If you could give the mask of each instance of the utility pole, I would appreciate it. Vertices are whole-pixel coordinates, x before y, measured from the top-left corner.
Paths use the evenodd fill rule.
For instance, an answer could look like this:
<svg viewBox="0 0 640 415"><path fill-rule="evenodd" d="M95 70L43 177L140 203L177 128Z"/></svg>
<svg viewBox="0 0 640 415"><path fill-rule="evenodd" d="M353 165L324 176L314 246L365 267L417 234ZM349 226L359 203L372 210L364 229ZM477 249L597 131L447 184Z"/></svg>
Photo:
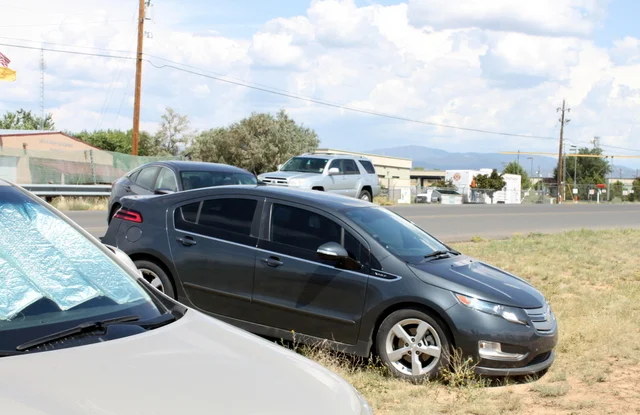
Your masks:
<svg viewBox="0 0 640 415"><path fill-rule="evenodd" d="M150 0L139 0L138 26L137 47L136 69L135 80L134 105L132 140L132 155L138 155L139 132L140 116L141 84L142 67L143 47L144 32L145 12L145 7L149 4Z"/></svg>
<svg viewBox="0 0 640 415"><path fill-rule="evenodd" d="M46 66L44 56L44 46L42 43L40 54L40 71L41 76L40 95L41 122L40 129L43 130L45 129L44 100L45 100L45 83L44 78Z"/></svg>
<svg viewBox="0 0 640 415"><path fill-rule="evenodd" d="M565 109L565 100L563 100L562 108L557 108L557 112L561 110L560 127L559 150L558 156L559 158L558 162L557 175L557 183L558 203L561 203L561 190L563 187L563 180L564 174L563 167L563 139L564 125L571 120L565 120L565 112L570 112L570 109Z"/></svg>

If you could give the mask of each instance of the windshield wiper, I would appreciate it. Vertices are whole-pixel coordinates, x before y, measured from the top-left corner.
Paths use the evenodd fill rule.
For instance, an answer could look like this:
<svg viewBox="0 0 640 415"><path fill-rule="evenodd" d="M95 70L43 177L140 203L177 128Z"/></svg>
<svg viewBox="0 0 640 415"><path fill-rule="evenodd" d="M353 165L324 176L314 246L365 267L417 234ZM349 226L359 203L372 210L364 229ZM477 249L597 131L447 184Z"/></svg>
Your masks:
<svg viewBox="0 0 640 415"><path fill-rule="evenodd" d="M102 330L112 324L126 322L131 322L139 320L139 316L125 316L114 318L91 322L85 322L71 328L54 333L29 341L17 346L16 351L21 352L40 345L81 333Z"/></svg>
<svg viewBox="0 0 640 415"><path fill-rule="evenodd" d="M435 251L430 253L424 256L425 260L432 260L441 259L445 258L450 257L450 254L456 255L460 255L460 253L456 251L452 250L437 250Z"/></svg>

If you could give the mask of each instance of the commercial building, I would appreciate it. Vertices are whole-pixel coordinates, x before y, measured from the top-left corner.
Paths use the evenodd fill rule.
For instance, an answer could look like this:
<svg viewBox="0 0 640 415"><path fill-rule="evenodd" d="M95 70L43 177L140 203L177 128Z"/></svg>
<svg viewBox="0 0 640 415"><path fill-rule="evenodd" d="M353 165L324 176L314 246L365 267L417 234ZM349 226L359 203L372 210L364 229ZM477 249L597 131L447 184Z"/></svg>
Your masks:
<svg viewBox="0 0 640 415"><path fill-rule="evenodd" d="M435 182L437 182L445 179L446 171L438 170L412 169L410 172L411 185L414 187L428 187Z"/></svg>
<svg viewBox="0 0 640 415"><path fill-rule="evenodd" d="M399 189L411 187L411 179L410 175L412 167L412 160L407 158L403 158L380 155L332 149L324 148L326 149L317 149L313 154L344 154L354 156L362 156L370 159L374 165L377 174L379 178L380 184L388 189Z"/></svg>
<svg viewBox="0 0 640 415"><path fill-rule="evenodd" d="M72 184L109 183L121 176L141 162L137 157L104 151L66 134L58 131L8 130L0 130L0 178L6 179L19 184Z"/></svg>

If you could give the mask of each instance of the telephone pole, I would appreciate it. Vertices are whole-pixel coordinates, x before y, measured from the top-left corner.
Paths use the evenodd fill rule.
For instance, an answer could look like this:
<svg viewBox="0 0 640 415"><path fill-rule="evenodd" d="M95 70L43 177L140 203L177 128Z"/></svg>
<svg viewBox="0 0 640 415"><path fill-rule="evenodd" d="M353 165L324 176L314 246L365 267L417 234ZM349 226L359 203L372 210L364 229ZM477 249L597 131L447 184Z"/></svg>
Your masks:
<svg viewBox="0 0 640 415"><path fill-rule="evenodd" d="M557 177L557 183L558 203L561 203L561 189L563 189L563 180L564 174L563 167L563 138L564 126L571 120L565 119L565 112L570 112L570 109L565 109L565 101L564 99L561 108L557 108L557 112L561 110L560 125L559 152L558 154L559 160L558 159Z"/></svg>
<svg viewBox="0 0 640 415"><path fill-rule="evenodd" d="M134 105L132 140L132 155L138 155L139 130L140 118L141 81L142 69L143 43L144 36L145 6L149 4L149 0L139 0L138 26L137 47L136 69L135 80Z"/></svg>

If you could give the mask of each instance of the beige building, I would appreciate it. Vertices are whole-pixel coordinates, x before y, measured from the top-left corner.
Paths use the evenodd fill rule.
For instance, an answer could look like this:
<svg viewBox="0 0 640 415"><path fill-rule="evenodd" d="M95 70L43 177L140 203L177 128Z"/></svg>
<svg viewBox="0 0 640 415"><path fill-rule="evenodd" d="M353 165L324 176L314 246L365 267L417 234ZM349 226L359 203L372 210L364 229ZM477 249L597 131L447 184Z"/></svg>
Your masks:
<svg viewBox="0 0 640 415"><path fill-rule="evenodd" d="M99 149L61 132L45 131L11 130L0 130L0 178L6 179L19 184L72 184L109 183L115 178L119 177L127 171L127 166L117 165L123 163L115 163L113 154Z"/></svg>
<svg viewBox="0 0 640 415"><path fill-rule="evenodd" d="M400 188L409 188L411 185L411 179L410 174L412 166L412 160L407 158L392 157L388 156L331 149L317 149L313 154L342 154L354 156L362 156L370 159L374 165L381 185L389 189Z"/></svg>

